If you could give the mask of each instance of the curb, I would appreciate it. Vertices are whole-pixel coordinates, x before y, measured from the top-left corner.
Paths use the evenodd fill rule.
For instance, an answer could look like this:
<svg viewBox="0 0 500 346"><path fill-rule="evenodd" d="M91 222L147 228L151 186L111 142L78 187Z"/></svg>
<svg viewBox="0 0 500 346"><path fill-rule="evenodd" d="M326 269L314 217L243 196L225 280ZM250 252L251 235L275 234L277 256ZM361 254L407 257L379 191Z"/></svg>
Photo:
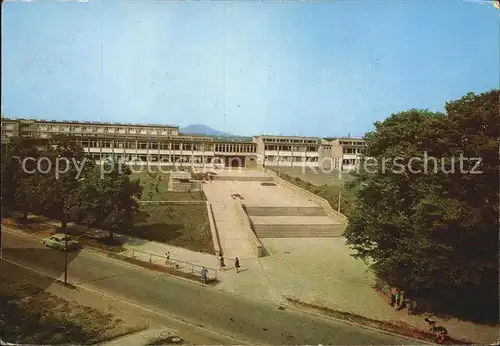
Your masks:
<svg viewBox="0 0 500 346"><path fill-rule="evenodd" d="M298 307L292 303L288 301L289 307L287 309L304 313L314 316L324 318L340 323L346 324L350 326L361 328L388 335L395 337L406 339L413 343L417 342L420 344L434 345L436 344L426 340L415 338L381 329L365 325L350 321L345 319L334 317L314 311L312 308L310 309Z"/></svg>
<svg viewBox="0 0 500 346"><path fill-rule="evenodd" d="M138 263L132 263L120 257L126 257L126 256L99 248L85 245L80 248L80 252L81 251L104 257L134 266L146 269L172 277L192 283L198 283L202 285L198 280L190 279L174 273L169 272L165 272L157 269L144 266ZM34 236L28 233L15 229L4 226L1 227L4 231L8 233L12 233L22 237L34 239L39 241L42 238ZM207 284L203 286L214 287L219 281L214 284ZM136 259L136 261L141 262L148 264L149 262L142 261ZM125 252L129 250L123 251Z"/></svg>

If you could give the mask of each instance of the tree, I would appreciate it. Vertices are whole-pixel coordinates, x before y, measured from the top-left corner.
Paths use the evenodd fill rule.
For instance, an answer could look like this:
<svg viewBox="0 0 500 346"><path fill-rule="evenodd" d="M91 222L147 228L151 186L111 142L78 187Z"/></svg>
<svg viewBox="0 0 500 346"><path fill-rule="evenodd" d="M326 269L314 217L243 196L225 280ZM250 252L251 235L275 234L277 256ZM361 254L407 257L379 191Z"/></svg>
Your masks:
<svg viewBox="0 0 500 346"><path fill-rule="evenodd" d="M37 141L29 138L14 138L10 144L5 146L5 150L2 155L1 178L2 207L13 208L22 211L25 219L27 219L28 213L39 211L41 194L37 180L38 176L37 167L37 161L40 155L39 149L37 147Z"/></svg>
<svg viewBox="0 0 500 346"><path fill-rule="evenodd" d="M62 228L66 228L69 216L73 207L79 204L77 193L80 182L85 173L94 167L93 161L87 158L82 148L75 143L67 136L59 136L51 139L43 152L43 156L47 159L42 166L42 171L47 172L42 175L39 181L44 193L45 198L42 202L44 206L44 213L48 216L60 219Z"/></svg>
<svg viewBox="0 0 500 346"><path fill-rule="evenodd" d="M74 208L72 214L77 222L93 227L101 228L109 231L109 236L112 240L114 232L121 230L126 230L133 226L138 209L137 199L141 197L142 191L139 181L130 179L131 170L127 167L123 167L119 164L115 162L113 163L104 163L104 170L100 167L96 167L88 173L80 186L78 190L78 197L79 203L78 207Z"/></svg>
<svg viewBox="0 0 500 346"><path fill-rule="evenodd" d="M354 210L349 216L349 223L345 234L347 241L356 251L356 256L370 261L375 272L383 279L428 302L433 309L473 318L489 317L498 318L498 193L498 156L500 120L498 110L499 92L495 90L481 95L468 94L462 99L446 104L447 115L416 110L394 114L384 121L375 123L375 131L366 135L367 153L357 178L360 188ZM464 159L481 157L482 174L470 174L475 162ZM463 168L460 172L460 156Z"/></svg>

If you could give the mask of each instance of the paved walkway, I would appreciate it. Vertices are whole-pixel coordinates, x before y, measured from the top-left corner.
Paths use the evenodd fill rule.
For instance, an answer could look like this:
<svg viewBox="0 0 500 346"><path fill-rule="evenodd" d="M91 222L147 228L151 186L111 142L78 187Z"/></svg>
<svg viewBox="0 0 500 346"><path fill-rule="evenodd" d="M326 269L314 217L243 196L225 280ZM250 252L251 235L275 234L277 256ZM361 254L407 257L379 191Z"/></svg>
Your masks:
<svg viewBox="0 0 500 346"><path fill-rule="evenodd" d="M232 190L228 188L227 182L223 181L214 181L204 185L204 192L209 203L211 204L214 215L214 219L218 232L221 245L221 249L225 257L229 259L233 259L237 257L241 259L256 258L256 255L253 250L249 236L242 226L241 221L236 209L236 202L231 196Z"/></svg>

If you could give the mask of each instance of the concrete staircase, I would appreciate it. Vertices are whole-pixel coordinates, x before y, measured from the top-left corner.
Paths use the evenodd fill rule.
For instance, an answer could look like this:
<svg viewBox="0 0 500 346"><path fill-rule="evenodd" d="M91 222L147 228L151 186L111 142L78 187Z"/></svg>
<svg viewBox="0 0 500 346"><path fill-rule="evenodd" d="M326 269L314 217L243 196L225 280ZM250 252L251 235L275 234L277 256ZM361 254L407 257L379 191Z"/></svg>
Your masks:
<svg viewBox="0 0 500 346"><path fill-rule="evenodd" d="M265 206L247 205L243 205L243 207L249 216L327 216L323 208L319 206L315 207L305 206Z"/></svg>
<svg viewBox="0 0 500 346"><path fill-rule="evenodd" d="M250 216L251 225L254 231L259 238L303 238L326 237L341 237L345 228L345 224L337 223L328 216Z"/></svg>

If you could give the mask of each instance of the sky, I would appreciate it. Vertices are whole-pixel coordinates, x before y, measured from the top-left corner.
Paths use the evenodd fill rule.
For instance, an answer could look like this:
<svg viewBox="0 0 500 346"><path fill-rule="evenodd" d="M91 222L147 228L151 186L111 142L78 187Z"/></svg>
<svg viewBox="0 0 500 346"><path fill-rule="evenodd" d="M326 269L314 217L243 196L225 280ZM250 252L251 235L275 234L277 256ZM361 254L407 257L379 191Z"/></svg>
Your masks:
<svg viewBox="0 0 500 346"><path fill-rule="evenodd" d="M330 2L212 1L103 1L99 2L13 1L2 4L2 113L5 117L138 123L154 123L180 125L201 124L238 135L276 134L326 137L331 136L360 136L393 113L413 108L443 111L446 101L458 99L468 92L480 93L499 87L499 12L489 3L478 0L468 2L447 0L379 1L356 1L339 0Z"/></svg>

